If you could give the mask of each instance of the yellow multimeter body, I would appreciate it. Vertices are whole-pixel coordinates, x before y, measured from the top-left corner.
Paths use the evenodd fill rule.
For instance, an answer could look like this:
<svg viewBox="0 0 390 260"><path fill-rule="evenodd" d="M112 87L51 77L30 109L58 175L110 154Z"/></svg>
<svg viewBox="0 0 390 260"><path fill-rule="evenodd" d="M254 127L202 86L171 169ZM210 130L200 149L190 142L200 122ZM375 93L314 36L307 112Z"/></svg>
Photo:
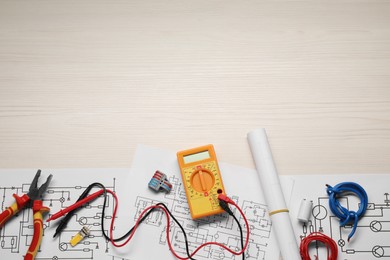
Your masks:
<svg viewBox="0 0 390 260"><path fill-rule="evenodd" d="M192 218L195 219L212 215L224 212L224 211L219 205L218 195L222 194L226 195L213 145L207 145L203 146L178 152L177 156L182 178Z"/></svg>

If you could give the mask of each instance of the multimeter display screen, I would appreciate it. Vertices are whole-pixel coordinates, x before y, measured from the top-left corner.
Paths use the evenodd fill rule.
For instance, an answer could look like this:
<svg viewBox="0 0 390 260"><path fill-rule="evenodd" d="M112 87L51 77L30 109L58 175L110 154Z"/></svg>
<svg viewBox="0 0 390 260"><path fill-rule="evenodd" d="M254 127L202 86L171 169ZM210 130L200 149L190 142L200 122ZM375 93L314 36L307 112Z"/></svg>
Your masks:
<svg viewBox="0 0 390 260"><path fill-rule="evenodd" d="M184 156L183 157L184 163L186 163L186 164L202 160L210 158L210 154L209 151L203 151L201 152Z"/></svg>

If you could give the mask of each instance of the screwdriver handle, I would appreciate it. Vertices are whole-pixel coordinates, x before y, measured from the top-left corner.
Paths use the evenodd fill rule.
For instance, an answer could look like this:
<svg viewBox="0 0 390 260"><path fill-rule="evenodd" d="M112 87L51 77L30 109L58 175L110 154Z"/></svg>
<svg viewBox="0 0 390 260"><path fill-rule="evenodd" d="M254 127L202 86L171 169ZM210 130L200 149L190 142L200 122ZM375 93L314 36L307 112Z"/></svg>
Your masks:
<svg viewBox="0 0 390 260"><path fill-rule="evenodd" d="M0 228L2 228L7 221L13 216L19 212L29 201L30 200L27 194L25 194L20 197L16 194L13 194L14 199L15 197L15 202L9 207L0 214Z"/></svg>

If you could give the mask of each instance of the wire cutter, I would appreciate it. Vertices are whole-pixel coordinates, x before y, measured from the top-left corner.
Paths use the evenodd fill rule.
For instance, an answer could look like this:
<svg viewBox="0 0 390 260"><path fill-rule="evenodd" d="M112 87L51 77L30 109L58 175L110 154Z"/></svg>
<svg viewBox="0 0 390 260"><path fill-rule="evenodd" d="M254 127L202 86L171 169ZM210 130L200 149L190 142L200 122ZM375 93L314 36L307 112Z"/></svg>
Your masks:
<svg viewBox="0 0 390 260"><path fill-rule="evenodd" d="M30 186L28 194L23 194L20 198L17 194L13 194L15 201L13 204L0 214L0 230L8 220L22 209L25 208L32 208L33 212L34 226L34 232L32 241L30 245L27 253L24 258L26 260L30 260L34 259L38 251L39 247L41 243L43 232L43 214L49 212L49 208L44 206L42 200L43 195L47 189L52 178L51 173L48 177L45 183L38 188L37 186L38 182L41 172L41 170L38 170Z"/></svg>

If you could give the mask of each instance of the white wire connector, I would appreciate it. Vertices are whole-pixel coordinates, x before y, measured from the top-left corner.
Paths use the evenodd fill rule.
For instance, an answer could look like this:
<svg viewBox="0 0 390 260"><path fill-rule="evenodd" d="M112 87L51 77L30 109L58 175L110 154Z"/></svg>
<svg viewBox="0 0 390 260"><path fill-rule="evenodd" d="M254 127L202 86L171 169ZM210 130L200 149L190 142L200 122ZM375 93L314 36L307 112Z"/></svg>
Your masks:
<svg viewBox="0 0 390 260"><path fill-rule="evenodd" d="M313 202L305 199L304 198L301 202L300 207L298 213L298 217L297 215L298 220L305 223L309 221L312 210L313 204Z"/></svg>

